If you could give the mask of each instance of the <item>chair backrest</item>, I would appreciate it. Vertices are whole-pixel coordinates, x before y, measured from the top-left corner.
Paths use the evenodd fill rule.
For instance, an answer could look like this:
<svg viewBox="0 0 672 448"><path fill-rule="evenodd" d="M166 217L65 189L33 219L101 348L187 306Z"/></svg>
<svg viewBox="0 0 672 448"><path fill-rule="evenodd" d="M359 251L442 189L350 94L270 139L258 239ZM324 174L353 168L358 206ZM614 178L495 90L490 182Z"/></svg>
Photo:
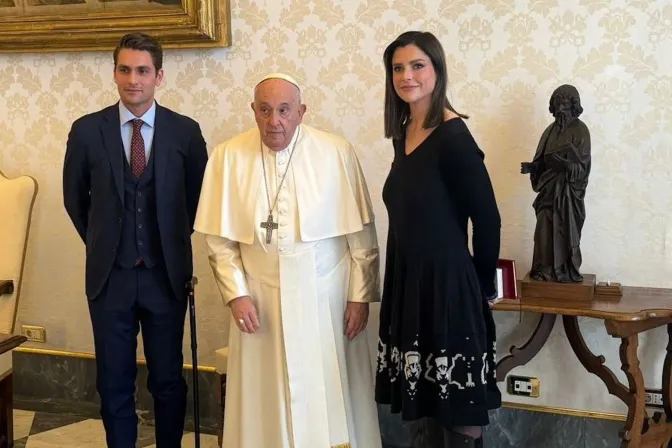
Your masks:
<svg viewBox="0 0 672 448"><path fill-rule="evenodd" d="M35 179L29 176L22 176L12 179L6 177L0 171L0 280L10 280L14 283L13 293L0 295L0 333L10 334L14 331L24 268L29 231L33 209L38 189L38 185Z"/></svg>

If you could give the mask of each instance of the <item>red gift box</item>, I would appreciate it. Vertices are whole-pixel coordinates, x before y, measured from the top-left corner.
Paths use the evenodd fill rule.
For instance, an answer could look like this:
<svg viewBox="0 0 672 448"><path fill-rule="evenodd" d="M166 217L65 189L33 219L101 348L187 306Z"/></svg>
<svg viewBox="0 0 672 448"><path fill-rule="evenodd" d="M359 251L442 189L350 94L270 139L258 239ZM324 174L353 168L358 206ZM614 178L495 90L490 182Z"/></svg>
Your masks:
<svg viewBox="0 0 672 448"><path fill-rule="evenodd" d="M495 282L497 288L498 298L499 300L504 299L515 300L519 299L517 283L515 260L505 259L499 259L498 261L497 272Z"/></svg>

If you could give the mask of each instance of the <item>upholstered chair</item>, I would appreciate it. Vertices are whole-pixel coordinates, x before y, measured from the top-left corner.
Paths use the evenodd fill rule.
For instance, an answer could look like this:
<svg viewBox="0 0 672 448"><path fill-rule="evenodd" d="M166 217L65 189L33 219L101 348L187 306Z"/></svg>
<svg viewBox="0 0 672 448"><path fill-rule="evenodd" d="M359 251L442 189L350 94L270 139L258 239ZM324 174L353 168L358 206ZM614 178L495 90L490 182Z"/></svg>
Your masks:
<svg viewBox="0 0 672 448"><path fill-rule="evenodd" d="M12 360L12 350L26 341L26 337L14 333L25 262L32 213L38 189L37 182L30 176L21 176L10 180L0 171L0 446L10 446L13 441Z"/></svg>

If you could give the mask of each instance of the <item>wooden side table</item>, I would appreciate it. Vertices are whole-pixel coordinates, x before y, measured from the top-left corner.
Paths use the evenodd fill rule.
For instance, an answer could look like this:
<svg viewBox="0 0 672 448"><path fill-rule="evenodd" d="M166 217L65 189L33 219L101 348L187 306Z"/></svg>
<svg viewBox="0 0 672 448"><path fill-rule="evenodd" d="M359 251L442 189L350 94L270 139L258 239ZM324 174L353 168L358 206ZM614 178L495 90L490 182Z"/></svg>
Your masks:
<svg viewBox="0 0 672 448"><path fill-rule="evenodd" d="M587 371L596 375L604 382L609 393L621 399L628 407L627 419L619 434L622 441L621 448L666 448L672 437L672 289L623 287L623 296L619 302L596 295L594 300L589 302L522 297L520 301L505 300L495 305L494 311L523 311L541 313L538 324L528 341L521 347L512 347L509 354L497 362L497 380L502 381L513 368L524 365L536 356L548 339L558 316L562 316L565 332L575 355ZM667 325L668 342L662 375L663 402L664 412L657 412L649 418L645 408L645 385L637 353L639 333ZM604 365L604 355L596 356L587 346L578 326L578 317L589 317L603 320L608 334L621 339L620 360L628 381L627 385L622 384L608 367Z"/></svg>

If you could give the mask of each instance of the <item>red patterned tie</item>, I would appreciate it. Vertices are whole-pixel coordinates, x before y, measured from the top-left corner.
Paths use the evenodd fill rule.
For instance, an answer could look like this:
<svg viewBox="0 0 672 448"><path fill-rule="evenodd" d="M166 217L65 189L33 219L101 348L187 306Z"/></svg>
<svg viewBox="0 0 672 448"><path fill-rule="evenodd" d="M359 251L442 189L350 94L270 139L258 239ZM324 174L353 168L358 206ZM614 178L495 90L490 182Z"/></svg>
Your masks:
<svg viewBox="0 0 672 448"><path fill-rule="evenodd" d="M144 122L140 119L132 119L133 131L131 141L131 148L130 161L132 173L136 178L140 178L144 171L146 164L145 149L144 140L140 131ZM142 263L142 259L140 256L136 261L135 265L137 266Z"/></svg>
<svg viewBox="0 0 672 448"><path fill-rule="evenodd" d="M140 131L144 122L140 119L132 119L133 131L131 141L130 162L133 175L137 178L141 177L146 166L145 147L144 140Z"/></svg>

